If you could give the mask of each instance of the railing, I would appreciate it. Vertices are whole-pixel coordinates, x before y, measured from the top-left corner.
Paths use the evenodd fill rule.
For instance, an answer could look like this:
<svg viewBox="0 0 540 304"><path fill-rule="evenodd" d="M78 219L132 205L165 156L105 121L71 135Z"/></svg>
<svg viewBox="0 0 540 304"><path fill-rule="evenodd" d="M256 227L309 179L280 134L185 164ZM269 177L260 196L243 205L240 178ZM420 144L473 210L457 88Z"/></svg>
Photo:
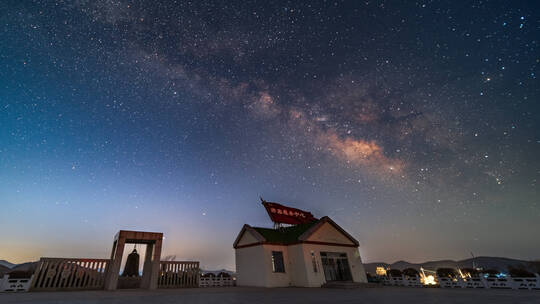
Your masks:
<svg viewBox="0 0 540 304"><path fill-rule="evenodd" d="M499 289L511 289L513 284L512 285L512 281L508 278L504 277L488 277L483 279L484 284L486 288Z"/></svg>
<svg viewBox="0 0 540 304"><path fill-rule="evenodd" d="M0 292L25 292L29 290L30 284L32 280L32 277L28 278L9 278L9 275L6 275L2 278L0 278Z"/></svg>
<svg viewBox="0 0 540 304"><path fill-rule="evenodd" d="M201 275L199 287L227 287L234 286L234 281L232 277L228 276L229 277L221 276L202 276Z"/></svg>
<svg viewBox="0 0 540 304"><path fill-rule="evenodd" d="M30 288L31 291L73 290L80 290L103 289L104 285L105 276L110 260L106 259L92 259L70 258L41 258L34 275Z"/></svg>
<svg viewBox="0 0 540 304"><path fill-rule="evenodd" d="M394 286L404 286L403 277L404 276L391 276L388 278L389 284L389 285Z"/></svg>
<svg viewBox="0 0 540 304"><path fill-rule="evenodd" d="M417 276L403 276L404 278L403 277L404 286L411 287L422 287L419 276L415 275Z"/></svg>
<svg viewBox="0 0 540 304"><path fill-rule="evenodd" d="M464 278L463 281L462 286L465 288L485 288L484 283L483 283L481 278L479 277L474 277L470 278Z"/></svg>
<svg viewBox="0 0 540 304"><path fill-rule="evenodd" d="M539 280L537 277L512 277L513 283L513 288L516 289L527 289L531 290L534 289L540 289Z"/></svg>
<svg viewBox="0 0 540 304"><path fill-rule="evenodd" d="M199 262L185 261L161 261L160 264L160 273L158 277L158 288L174 288L195 287L199 287Z"/></svg>
<svg viewBox="0 0 540 304"><path fill-rule="evenodd" d="M443 277L441 277L437 276L437 281L439 284L441 288L461 288L462 286L462 280L457 278Z"/></svg>
<svg viewBox="0 0 540 304"><path fill-rule="evenodd" d="M454 279L447 277L437 277L437 282L436 286L442 288L466 288L507 289L530 290L540 290L540 276L536 275L535 277L483 277L483 276L463 278L458 277ZM396 277L380 276L383 285L391 286L424 287L430 287L421 284L416 278L403 276L401 277Z"/></svg>

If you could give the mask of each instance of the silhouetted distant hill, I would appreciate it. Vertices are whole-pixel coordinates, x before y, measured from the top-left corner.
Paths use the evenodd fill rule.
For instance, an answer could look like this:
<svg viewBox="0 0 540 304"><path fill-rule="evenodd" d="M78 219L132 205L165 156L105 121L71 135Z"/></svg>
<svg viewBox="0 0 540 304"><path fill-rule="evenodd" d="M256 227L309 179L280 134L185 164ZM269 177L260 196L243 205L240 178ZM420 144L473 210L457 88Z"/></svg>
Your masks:
<svg viewBox="0 0 540 304"><path fill-rule="evenodd" d="M11 268L12 271L17 271L34 272L37 267L38 262L25 262L27 263L18 264Z"/></svg>
<svg viewBox="0 0 540 304"><path fill-rule="evenodd" d="M1 279L4 275L5 274L10 271L11 271L11 269L3 265L0 265L0 277Z"/></svg>
<svg viewBox="0 0 540 304"><path fill-rule="evenodd" d="M422 263L411 263L404 261L398 261L392 264L384 263L368 263L364 264L367 273L375 273L377 266L389 267L392 269L397 269L402 270L406 268L413 268L418 270L422 267L431 270L435 270L438 268L469 268L473 266L473 260L476 267L480 267L484 269L495 269L501 271L507 271L509 267L520 268L529 268L529 262L527 261L508 258L496 257L476 257L458 261L450 260L446 260L430 261Z"/></svg>
<svg viewBox="0 0 540 304"><path fill-rule="evenodd" d="M13 271L22 272L33 273L35 270L37 266L38 262L28 262L20 264L15 264L8 262L4 260L0 260L0 278L9 273Z"/></svg>
<svg viewBox="0 0 540 304"><path fill-rule="evenodd" d="M5 260L0 260L0 265L11 269L12 268L13 268L16 264L11 263Z"/></svg>

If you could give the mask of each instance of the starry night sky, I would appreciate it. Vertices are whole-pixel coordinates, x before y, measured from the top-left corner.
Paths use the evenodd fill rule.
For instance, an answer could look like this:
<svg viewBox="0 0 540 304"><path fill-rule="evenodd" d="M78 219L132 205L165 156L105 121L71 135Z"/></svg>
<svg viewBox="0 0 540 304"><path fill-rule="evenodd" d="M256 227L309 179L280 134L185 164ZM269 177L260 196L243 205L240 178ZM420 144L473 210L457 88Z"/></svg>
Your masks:
<svg viewBox="0 0 540 304"><path fill-rule="evenodd" d="M540 4L536 1L289 1L129 1L125 0L7 1L0 3L0 222L1 236L0 259L21 262L44 256L108 257L114 234L121 228L165 232L164 255L200 260L204 268L234 268L233 242L242 225L272 226L258 197L308 210L318 217L328 215L358 239L364 261L459 259L475 254L529 259L540 258L540 194L539 190L540 166Z"/></svg>

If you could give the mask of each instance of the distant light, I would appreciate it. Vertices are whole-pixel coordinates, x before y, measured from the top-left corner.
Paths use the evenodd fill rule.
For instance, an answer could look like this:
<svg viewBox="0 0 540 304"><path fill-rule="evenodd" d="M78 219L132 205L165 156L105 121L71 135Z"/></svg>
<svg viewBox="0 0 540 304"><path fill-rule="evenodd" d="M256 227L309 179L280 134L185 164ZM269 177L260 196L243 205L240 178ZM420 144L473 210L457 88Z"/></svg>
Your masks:
<svg viewBox="0 0 540 304"><path fill-rule="evenodd" d="M426 285L436 285L436 283L435 279L433 275L428 275L423 278L423 284Z"/></svg>
<svg viewBox="0 0 540 304"><path fill-rule="evenodd" d="M376 268L376 274L380 276L384 276L387 275L387 272L385 268L380 266L379 266L377 267Z"/></svg>

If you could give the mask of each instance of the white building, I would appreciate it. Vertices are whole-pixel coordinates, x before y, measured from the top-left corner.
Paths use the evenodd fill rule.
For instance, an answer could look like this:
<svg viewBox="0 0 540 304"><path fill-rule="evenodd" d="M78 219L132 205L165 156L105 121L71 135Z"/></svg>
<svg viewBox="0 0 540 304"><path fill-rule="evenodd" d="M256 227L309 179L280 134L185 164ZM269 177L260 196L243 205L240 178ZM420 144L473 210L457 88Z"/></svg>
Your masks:
<svg viewBox="0 0 540 304"><path fill-rule="evenodd" d="M248 225L244 225L234 243L238 286L284 287L288 286L309 287L319 287L327 282L344 281L366 283L367 279L358 249L359 243L349 234L328 217L324 217L316 222L275 229L252 227Z"/></svg>

